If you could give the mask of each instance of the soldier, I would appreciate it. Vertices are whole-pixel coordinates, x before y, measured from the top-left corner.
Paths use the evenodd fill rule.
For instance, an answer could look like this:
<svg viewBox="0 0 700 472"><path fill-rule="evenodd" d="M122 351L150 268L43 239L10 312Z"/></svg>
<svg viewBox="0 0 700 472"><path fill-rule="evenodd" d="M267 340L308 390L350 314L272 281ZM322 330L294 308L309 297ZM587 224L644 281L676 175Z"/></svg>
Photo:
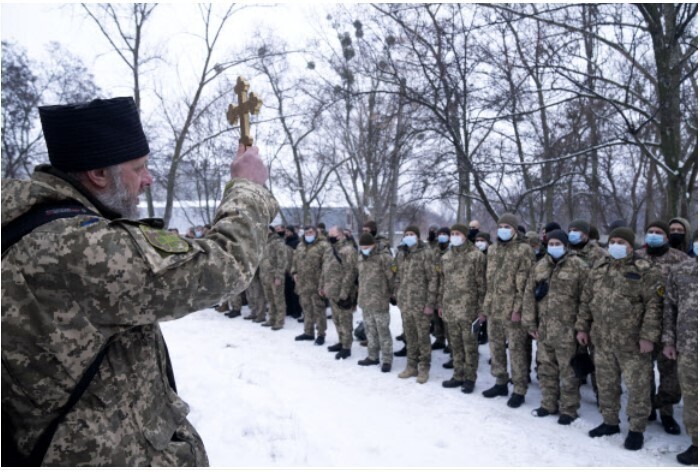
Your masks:
<svg viewBox="0 0 700 472"><path fill-rule="evenodd" d="M659 270L646 261L634 257L633 247L635 236L630 228L618 227L609 235L609 256L598 260L590 271L583 293L576 326L578 342L586 346L590 339L596 346L594 359L599 397L599 406L604 422L589 432L589 436L595 438L619 433L620 379L624 380L628 390L627 411L630 429L624 445L627 450L639 450L645 441L643 435L651 408L650 393L650 371L649 366L654 343L659 341L661 332L662 287Z"/></svg>
<svg viewBox="0 0 700 472"><path fill-rule="evenodd" d="M269 227L268 240L262 261L260 266L261 280L268 307L269 315L269 320L261 325L265 327L270 327L274 330L280 330L284 325L286 313L286 306L284 294L284 282L287 269L288 260L287 247L282 239L273 227Z"/></svg>
<svg viewBox="0 0 700 472"><path fill-rule="evenodd" d="M681 398L681 394L677 371L676 361L660 355L663 347L661 343L656 343L652 355L652 362L650 366L652 412L648 420L652 421L656 419L656 409L659 409L660 417L664 429L668 434L679 435L681 431L680 427L673 417L673 405L678 403ZM662 221L655 221L647 225L645 237L645 247L636 251L635 256L647 260L660 271L661 280L665 282L668 277L671 267L687 260L688 256L684 253L669 246L668 235L669 229L666 223ZM656 362L659 373L659 385L657 393L654 371L654 362Z"/></svg>
<svg viewBox="0 0 700 472"><path fill-rule="evenodd" d="M435 224L431 224L428 230L429 231L428 236L428 243L431 249L434 250L438 247L437 234L439 227Z"/></svg>
<svg viewBox="0 0 700 472"><path fill-rule="evenodd" d="M698 439L698 394L698 264L697 260L698 234L696 229L693 236L694 241L693 248L695 256L671 268L665 289L662 338L664 356L677 361L681 390L684 399L683 420L692 444L687 450L677 456L677 460L683 465L697 465Z"/></svg>
<svg viewBox="0 0 700 472"><path fill-rule="evenodd" d="M353 338L352 325L353 314L356 303L357 289L357 252L352 243L346 236L342 228L334 226L329 230L328 246L323 257L322 271L319 286L319 295L329 300L331 305L333 321L338 333L339 343L328 347L328 351L337 353L335 359L345 359L350 357Z"/></svg>
<svg viewBox="0 0 700 472"><path fill-rule="evenodd" d="M388 252L391 256L391 244L388 238L382 235L378 235L378 228L376 222L371 220L364 223L362 230L363 233L367 232L372 235L376 242L376 247L377 251L382 252Z"/></svg>
<svg viewBox="0 0 700 472"><path fill-rule="evenodd" d="M435 266L434 254L424 242L419 240L421 231L415 226L410 226L405 229L402 248L397 257L397 273L394 291L401 312L407 348L407 368L399 374L399 378L404 379L417 376L417 382L423 384L428 380L431 361L430 320L435 308L437 292L437 274Z"/></svg>
<svg viewBox="0 0 700 472"><path fill-rule="evenodd" d="M242 318L246 320L250 320L255 323L264 323L266 320L266 302L262 282L260 276L260 269L259 267L245 292L245 297L251 314ZM241 307L241 296L239 295L237 300L232 304L240 311Z"/></svg>
<svg viewBox="0 0 700 472"><path fill-rule="evenodd" d="M669 242L671 247L692 256L691 227L687 219L676 217L669 221Z"/></svg>
<svg viewBox="0 0 700 472"><path fill-rule="evenodd" d="M586 279L588 268L582 259L567 254L568 237L566 233L559 229L547 234L547 255L536 264L530 273L524 294L522 319L524 327L537 342L538 376L542 394L541 406L533 411L533 416L540 417L560 413L558 424L567 425L576 419L580 403L579 390L579 382L570 363L577 350L576 334L574 329L582 292Z"/></svg>
<svg viewBox="0 0 700 472"><path fill-rule="evenodd" d="M440 316L447 323L454 369L453 377L441 384L446 388L461 387L463 393L473 393L477 374L478 362L478 345L477 338L479 323L486 321L482 309L486 287L485 273L486 267L486 256L468 240L469 228L462 224L456 224L451 227L450 248L442 257L440 269L441 279L438 308Z"/></svg>
<svg viewBox="0 0 700 472"><path fill-rule="evenodd" d="M575 255L583 259L589 267L592 267L596 260L606 256L606 252L595 243L590 240L590 225L586 220L579 219L571 222L568 227L569 251L570 255Z"/></svg>
<svg viewBox="0 0 700 472"><path fill-rule="evenodd" d="M436 308L431 321L433 328L433 333L435 340L431 346L431 350L445 349L447 348L446 341L447 336L445 323ZM436 266L440 265L442 257L448 250L450 245L450 228L444 227L437 230L437 235L436 240L438 244L434 249L436 261ZM438 287L437 292L440 293L440 286L443 278L438 273Z"/></svg>
<svg viewBox="0 0 700 472"><path fill-rule="evenodd" d="M327 326L325 311L325 302L319 294L319 281L321 273L324 255L329 246L327 240L317 238L317 229L312 226L306 226L304 232L304 242L298 246L294 254L292 269L292 273L300 299L304 315L304 333L294 338L298 341L315 340L315 345L323 345L325 341L325 334ZM317 337L313 338L315 329Z"/></svg>
<svg viewBox="0 0 700 472"><path fill-rule="evenodd" d="M469 231L468 238L471 243L475 243L476 238L479 233L481 230L480 222L477 220L472 220L471 222L470 220L468 227L469 227Z"/></svg>
<svg viewBox="0 0 700 472"><path fill-rule="evenodd" d="M379 250L375 238L369 233L365 232L361 235L359 240L361 255L358 262L359 284L358 304L362 309L364 326L368 342L368 355L365 359L358 361L358 365L364 366L379 365L379 354L381 349L381 371L387 373L391 371L393 358L393 343L390 328L390 321L389 298L393 292L394 274L395 267L392 258L387 252Z"/></svg>
<svg viewBox="0 0 700 472"><path fill-rule="evenodd" d="M533 251L528 244L520 241L516 235L519 220L514 214L505 213L498 219L498 242L489 248L487 264L487 290L484 303L484 312L488 321L488 333L491 358L491 373L496 379L497 384L481 393L488 398L508 395L508 362L506 352L506 341L510 355L511 369L514 391L508 402L508 407L517 408L523 404L528 385L529 366L528 355L528 335L521 323L522 300L528 275L534 259Z"/></svg>
<svg viewBox="0 0 700 472"><path fill-rule="evenodd" d="M488 249L491 243L491 238L489 233L480 232L476 235L474 244L482 253L486 254L488 253Z"/></svg>
<svg viewBox="0 0 700 472"><path fill-rule="evenodd" d="M542 243L540 236L537 232L533 231L528 231L525 235L526 240L532 249L534 253L535 260L536 262L540 260L545 257L547 253L546 249Z"/></svg>
<svg viewBox="0 0 700 472"><path fill-rule="evenodd" d="M50 164L38 166L29 181L2 180L2 453L3 465L86 466L208 466L208 461L201 438L186 418L189 406L177 395L164 341L157 322L181 317L214 304L225 291L241 291L253 276L262 253L264 232L278 210L273 196L263 187L268 173L255 148L240 148L214 220L213 236L200 239L184 239L167 232L152 219L137 221L139 196L153 181L147 167L150 152L134 101L129 97L39 108Z"/></svg>

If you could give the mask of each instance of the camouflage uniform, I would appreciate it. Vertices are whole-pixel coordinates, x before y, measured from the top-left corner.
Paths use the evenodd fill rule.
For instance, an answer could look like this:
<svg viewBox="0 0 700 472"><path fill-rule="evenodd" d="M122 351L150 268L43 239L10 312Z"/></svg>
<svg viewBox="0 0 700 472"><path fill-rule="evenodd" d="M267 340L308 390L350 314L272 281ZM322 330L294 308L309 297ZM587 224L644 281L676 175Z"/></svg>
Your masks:
<svg viewBox="0 0 700 472"><path fill-rule="evenodd" d="M628 388L627 413L630 419L630 431L644 432L651 407L650 394L650 372L648 366L651 361L651 353L640 353L639 340L659 342L661 331L661 280L659 271L648 262L630 255L617 261L608 256L597 261L591 270L583 292L576 327L576 331L589 332L591 340L596 347L594 361L597 377L600 410L606 425L619 425L620 394L620 376Z"/></svg>
<svg viewBox="0 0 700 472"><path fill-rule="evenodd" d="M338 333L338 337L343 349L351 349L353 338L353 329L352 322L354 308L342 308L336 303L342 300L355 299L357 292L356 282L357 278L357 251L350 240L345 239L328 246L323 257L323 265L320 283L320 287L324 290L326 296L330 301L334 325Z"/></svg>
<svg viewBox="0 0 700 472"><path fill-rule="evenodd" d="M666 346L675 346L677 353L677 361L680 384L684 401L683 412L683 421L694 446L698 446L697 436L698 432L698 376L697 372L698 364L698 266L697 259L691 258L672 268L666 284L663 313L662 343Z"/></svg>
<svg viewBox="0 0 700 472"><path fill-rule="evenodd" d="M310 245L304 241L296 248L293 259L292 274L297 276L296 291L299 295L304 315L304 334L314 336L315 329L318 336L325 336L327 325L325 310L325 302L318 292L320 288L320 279L324 254L330 245L326 240L317 237Z"/></svg>
<svg viewBox="0 0 700 472"><path fill-rule="evenodd" d="M441 281L438 299L449 334L454 366L453 378L460 381L476 381L478 362L478 346L477 335L472 333L472 324L481 312L486 290L486 256L466 239L463 245L450 248L441 258Z"/></svg>
<svg viewBox="0 0 700 472"><path fill-rule="evenodd" d="M372 360L379 360L379 353L381 349L382 363L391 364L393 360L393 342L390 327L390 314L389 299L393 292L394 282L393 260L387 252L378 252L377 245L368 256L361 255L358 262L359 282L358 304L362 310L364 325L368 343L368 357Z"/></svg>
<svg viewBox="0 0 700 472"><path fill-rule="evenodd" d="M269 324L280 329L284 324L286 313L286 305L284 293L284 287L285 275L287 268L287 248L288 248L281 237L275 233L269 233L268 240L260 267L261 280L269 313ZM277 279L278 284L274 284Z"/></svg>
<svg viewBox="0 0 700 472"><path fill-rule="evenodd" d="M437 308L431 320L433 327L433 334L436 338L436 342L444 342L448 336L446 322L439 316ZM449 243L442 244L438 243L434 245L433 249L436 259L436 267L442 264L442 257L449 249ZM437 294L441 293L441 288L443 281L442 273L438 273L438 283ZM441 300L439 296L437 300Z"/></svg>
<svg viewBox="0 0 700 472"><path fill-rule="evenodd" d="M652 408L658 408L661 415L668 416L673 416L673 405L679 403L681 399L681 391L678 376L676 361L667 358L661 354L663 346L661 343L656 343L652 355L652 363L650 367ZM672 267L689 259L687 254L675 249L670 248L661 255L650 255L645 248L635 251L636 256L646 260L659 269L663 284L667 279ZM653 361L656 361L659 374L659 384L657 393Z"/></svg>
<svg viewBox="0 0 700 472"><path fill-rule="evenodd" d="M401 312L407 348L407 367L429 372L431 361L430 316L423 313L425 306L432 308L436 307L437 287L437 274L434 252L423 242L419 240L416 245L410 248L403 246L397 257L397 272L394 289L398 305Z"/></svg>
<svg viewBox="0 0 700 472"><path fill-rule="evenodd" d="M569 363L578 350L574 327L578 313L581 296L589 268L581 258L566 254L556 262L549 254L540 260L530 272L523 299L522 323L528 332L538 331L537 350L538 374L542 395L541 406L551 413L558 411L575 419L580 404L579 381ZM536 301L535 289L541 290L545 283L549 288L545 296Z"/></svg>
<svg viewBox="0 0 700 472"><path fill-rule="evenodd" d="M512 322L511 318L512 312L522 312L522 300L528 275L534 259L534 254L529 244L515 239L505 242L500 240L489 247L487 263L487 290L484 303L484 312L488 320L488 333L491 356L491 373L496 379L496 385L504 385L508 383L508 363L506 349L506 340L510 351L511 372L514 388L514 394L525 395L527 391L530 364L528 354L528 333L520 322Z"/></svg>
<svg viewBox="0 0 700 472"><path fill-rule="evenodd" d="M581 248L575 248L569 245L568 254L572 256L576 256L582 259L586 263L589 268L593 266L596 261L608 255L606 251L595 242L589 240L586 245Z"/></svg>
<svg viewBox="0 0 700 472"><path fill-rule="evenodd" d="M2 227L38 204L50 201L75 200L102 216L83 215L55 220L37 228L3 253L2 274L2 408L16 426L15 439L21 452L28 455L40 434L66 402L85 370L110 338L111 343L98 372L83 395L59 426L43 460L43 466L206 466L208 462L201 438L186 418L189 408L171 387L167 378L166 352L158 321L178 318L216 303L225 291L240 291L249 283L262 255L264 234L278 207L272 195L263 187L243 179L234 179L226 188L209 238L186 240L153 226L154 220L132 221L115 217L68 176L46 166L40 166L29 181L2 181Z"/></svg>

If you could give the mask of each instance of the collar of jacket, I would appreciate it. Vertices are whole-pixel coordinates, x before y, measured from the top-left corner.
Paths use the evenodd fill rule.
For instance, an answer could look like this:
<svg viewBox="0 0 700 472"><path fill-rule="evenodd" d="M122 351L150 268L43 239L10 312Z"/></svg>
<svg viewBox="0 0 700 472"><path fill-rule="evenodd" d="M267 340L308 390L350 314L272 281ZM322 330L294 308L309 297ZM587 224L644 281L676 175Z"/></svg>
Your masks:
<svg viewBox="0 0 700 472"><path fill-rule="evenodd" d="M64 181L72 187L82 196L90 202L101 215L110 220L121 218L122 215L108 208L99 201L85 186L72 176L55 168L48 164L37 165L35 169L35 173L42 173L47 174Z"/></svg>
<svg viewBox="0 0 700 472"><path fill-rule="evenodd" d="M653 257L658 257L662 256L668 252L670 248L670 246L668 242L667 243L661 246L657 247L652 247L647 245L646 250L646 254Z"/></svg>

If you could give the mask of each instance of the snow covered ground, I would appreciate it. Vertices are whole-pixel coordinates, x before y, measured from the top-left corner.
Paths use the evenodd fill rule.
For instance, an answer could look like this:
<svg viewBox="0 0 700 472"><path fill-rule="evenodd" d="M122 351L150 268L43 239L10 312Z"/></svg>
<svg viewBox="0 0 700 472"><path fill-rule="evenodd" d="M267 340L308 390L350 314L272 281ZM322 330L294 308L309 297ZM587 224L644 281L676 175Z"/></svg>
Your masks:
<svg viewBox="0 0 700 472"><path fill-rule="evenodd" d="M622 434L593 440L586 433L602 421L589 385L582 388L581 418L569 426L558 425L555 417L533 418L530 411L539 406L540 390L534 377L524 405L516 411L506 406L507 398L485 399L480 393L493 384L488 365L488 345L480 346L480 364L475 393L466 396L458 389L442 389L441 382L451 377L452 371L442 367L449 354L434 350L429 382L422 386L413 379L401 380L396 376L405 366L406 358L395 358L392 373L381 373L378 366L358 367L357 361L366 357L366 349L354 342L351 358L339 362L326 348L337 341L337 332L329 319L326 345L319 347L310 342L295 342L294 337L302 332L302 325L288 316L284 329L276 332L241 318L229 319L209 308L179 320L162 323L176 375L179 393L192 406L189 418L203 437L212 466L219 467L537 467L677 467L676 456L691 444L685 432L675 438L664 433L659 421L648 426L642 451L632 452L622 448L627 429L623 400ZM392 335L401 333L400 312L392 307ZM678 405L674 416L681 423L682 409ZM355 325L362 319L359 311L355 313ZM404 344L395 341L395 351Z"/></svg>

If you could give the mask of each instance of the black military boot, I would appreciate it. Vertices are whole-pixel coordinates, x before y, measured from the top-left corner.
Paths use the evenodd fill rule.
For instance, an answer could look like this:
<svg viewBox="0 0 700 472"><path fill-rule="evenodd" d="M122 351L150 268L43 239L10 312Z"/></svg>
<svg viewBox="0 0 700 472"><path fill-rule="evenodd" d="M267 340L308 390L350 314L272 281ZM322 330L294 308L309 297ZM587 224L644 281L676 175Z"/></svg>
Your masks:
<svg viewBox="0 0 700 472"><path fill-rule="evenodd" d="M692 445L685 451L677 455L677 459L679 463L686 465L698 465L698 457L697 455L698 451L697 446Z"/></svg>
<svg viewBox="0 0 700 472"><path fill-rule="evenodd" d="M304 323L304 316L299 316L297 319L298 322L300 323Z"/></svg>
<svg viewBox="0 0 700 472"><path fill-rule="evenodd" d="M319 345L323 345L325 342L325 336L318 336L315 341L315 344L321 346Z"/></svg>
<svg viewBox="0 0 700 472"><path fill-rule="evenodd" d="M461 387L463 383L464 382L453 378L450 379L442 382L442 386L445 388L454 388Z"/></svg>
<svg viewBox="0 0 700 472"><path fill-rule="evenodd" d="M679 424L675 420L673 416L669 415L661 415L660 418L665 431L667 434L676 435L680 435L681 431Z"/></svg>
<svg viewBox="0 0 700 472"><path fill-rule="evenodd" d="M557 411L550 411L545 408L541 406L540 407L531 411L532 416L539 417L545 417L551 415L553 415L557 413Z"/></svg>
<svg viewBox="0 0 700 472"><path fill-rule="evenodd" d="M589 431L589 436L593 438L612 435L620 433L619 425L610 425L603 423L595 428Z"/></svg>
<svg viewBox="0 0 700 472"><path fill-rule="evenodd" d="M642 448L644 442L644 438L643 433L639 432L629 431L624 443L624 447L629 450L638 450Z"/></svg>
<svg viewBox="0 0 700 472"><path fill-rule="evenodd" d="M651 422L656 421L657 418L656 409L652 408L651 412L648 418L648 421Z"/></svg>
<svg viewBox="0 0 700 472"><path fill-rule="evenodd" d="M225 316L231 318L235 318L239 316L241 316L241 314L240 310L231 310L226 313L225 312Z"/></svg>
<svg viewBox="0 0 700 472"><path fill-rule="evenodd" d="M475 387L475 382L470 380L465 380L461 388L461 391L466 394L469 394L473 392Z"/></svg>
<svg viewBox="0 0 700 472"><path fill-rule="evenodd" d="M482 392L482 395L487 398L493 398L497 396L508 396L508 388L507 384L501 385L497 384L492 387Z"/></svg>
<svg viewBox="0 0 700 472"><path fill-rule="evenodd" d="M336 360L345 359L351 356L351 350L349 349L344 349L340 348L342 349L335 355L335 358Z"/></svg>
<svg viewBox="0 0 700 472"><path fill-rule="evenodd" d="M306 334L302 334L295 337L295 341L313 341L314 339L315 338L311 335Z"/></svg>
<svg viewBox="0 0 700 472"><path fill-rule="evenodd" d="M342 344L340 343L335 343L337 344L332 345L327 348L329 352L339 352L342 348Z"/></svg>
<svg viewBox="0 0 700 472"><path fill-rule="evenodd" d="M379 359L373 360L368 357L359 361L358 360L358 365L363 366L367 366L378 365L379 363Z"/></svg>
<svg viewBox="0 0 700 472"><path fill-rule="evenodd" d="M445 340L443 339L437 339L432 343L431 347L431 351L432 350L444 349L446 347Z"/></svg>
<svg viewBox="0 0 700 472"><path fill-rule="evenodd" d="M387 373L391 371L392 365L393 364L387 363L383 363L381 368L381 372L383 373Z"/></svg>
<svg viewBox="0 0 700 472"><path fill-rule="evenodd" d="M571 416L566 414L561 414L557 422L561 425L570 425L576 418L575 416Z"/></svg>
<svg viewBox="0 0 700 472"><path fill-rule="evenodd" d="M398 341L400 341L405 343L405 333L403 333L399 335L394 338Z"/></svg>
<svg viewBox="0 0 700 472"><path fill-rule="evenodd" d="M406 357L407 355L407 348L405 345L403 348L398 351L394 352L394 356L399 357Z"/></svg>
<svg viewBox="0 0 700 472"><path fill-rule="evenodd" d="M507 403L508 406L512 408L517 408L521 406L524 402L524 395L513 393L509 399Z"/></svg>
<svg viewBox="0 0 700 472"><path fill-rule="evenodd" d="M443 368L448 369L453 369L454 367L453 363L453 359L450 359L449 361L443 364Z"/></svg>

